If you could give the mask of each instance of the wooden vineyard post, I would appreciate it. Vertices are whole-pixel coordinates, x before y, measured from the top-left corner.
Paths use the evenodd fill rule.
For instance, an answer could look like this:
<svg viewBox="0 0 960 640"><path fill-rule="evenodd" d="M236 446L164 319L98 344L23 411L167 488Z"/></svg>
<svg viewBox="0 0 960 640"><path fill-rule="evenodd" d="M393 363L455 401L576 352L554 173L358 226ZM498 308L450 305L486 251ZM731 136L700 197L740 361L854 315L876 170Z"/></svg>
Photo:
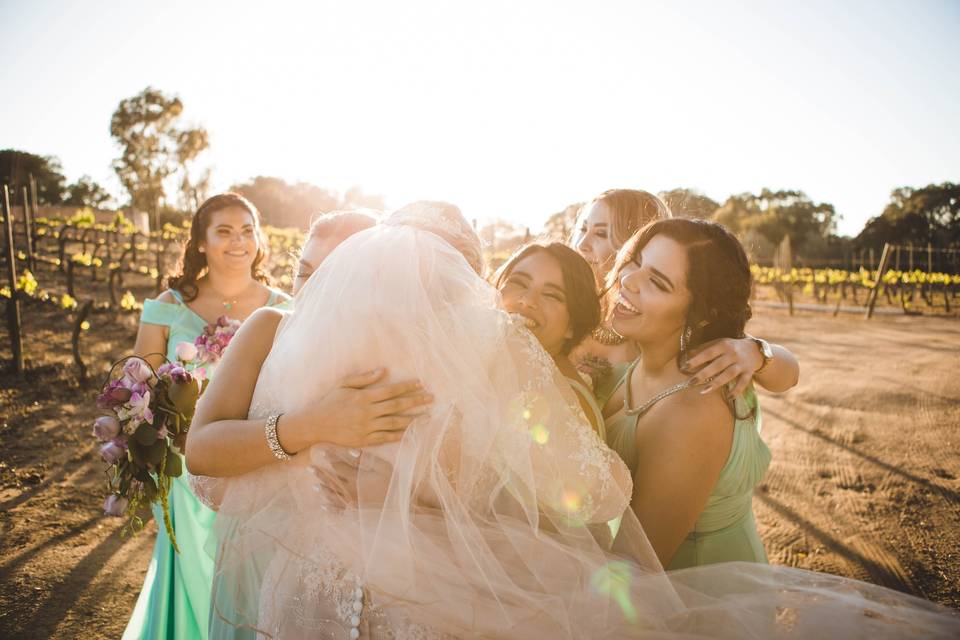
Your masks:
<svg viewBox="0 0 960 640"><path fill-rule="evenodd" d="M162 285L163 281L162 256L163 247L162 238L163 233L160 224L160 219L159 204L154 208L154 221L156 237L156 250L155 267L157 273L155 287L157 295L163 291Z"/></svg>
<svg viewBox="0 0 960 640"><path fill-rule="evenodd" d="M33 241L33 232L32 217L30 211L30 205L28 199L28 190L25 185L22 189L22 206L24 218L24 228L26 244L27 268L34 272L36 268L34 256Z"/></svg>
<svg viewBox="0 0 960 640"><path fill-rule="evenodd" d="M785 235L777 249L775 257L775 266L780 269L780 272L792 275L793 264L792 255L792 247L789 235ZM794 315L793 282L787 282L785 287L790 316Z"/></svg>
<svg viewBox="0 0 960 640"><path fill-rule="evenodd" d="M878 266L878 272L872 288L868 297L867 308L865 315L865 319L869 319L872 317L876 301L879 286L882 280L883 274L886 269L890 259L891 252L889 243L885 243L881 256L880 262ZM870 253L873 253L872 248Z"/></svg>
<svg viewBox="0 0 960 640"><path fill-rule="evenodd" d="M73 326L71 342L74 361L78 369L78 376L81 382L86 382L87 378L87 368L82 358L80 350L80 338L84 329L83 325L90 313L93 305L93 301L87 300L79 309L75 320Z"/></svg>
<svg viewBox="0 0 960 640"><path fill-rule="evenodd" d="M3 212L5 237L8 265L8 284L10 292L10 298L7 303L7 320L14 366L16 372L21 375L25 368L24 362L22 338L22 328L19 298L17 287L16 258L16 253L13 234L13 222L8 187L4 184L3 191Z"/></svg>

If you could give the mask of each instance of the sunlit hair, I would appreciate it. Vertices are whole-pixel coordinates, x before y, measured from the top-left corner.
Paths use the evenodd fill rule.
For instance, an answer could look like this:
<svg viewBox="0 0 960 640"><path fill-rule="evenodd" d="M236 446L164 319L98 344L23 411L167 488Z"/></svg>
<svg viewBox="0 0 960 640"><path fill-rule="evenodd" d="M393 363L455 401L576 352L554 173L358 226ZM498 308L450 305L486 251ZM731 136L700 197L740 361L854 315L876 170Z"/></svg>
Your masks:
<svg viewBox="0 0 960 640"><path fill-rule="evenodd" d="M575 347L599 324L601 317L601 307L594 274L588 262L577 252L565 244L557 242L547 243L535 242L520 248L499 269L492 278L492 283L498 290L502 288L518 263L524 259L536 253L545 253L552 257L558 265L562 273L566 305L569 316L572 335L564 344L561 353L566 355Z"/></svg>
<svg viewBox="0 0 960 640"><path fill-rule="evenodd" d="M378 220L377 212L362 210L345 210L319 214L313 217L308 233L307 239L336 237L345 238L376 225Z"/></svg>
<svg viewBox="0 0 960 640"><path fill-rule="evenodd" d="M213 196L204 201L192 218L189 238L185 246L178 265L178 274L168 278L168 287L179 291L187 302L194 300L199 292L197 281L205 274L208 267L206 254L199 250L204 241L214 213L229 208L238 207L247 211L253 219L254 231L257 242L257 253L251 265L251 277L260 282L270 284L270 277L259 267L267 257L267 243L262 231L260 215L254 204L240 194L229 192Z"/></svg>
<svg viewBox="0 0 960 640"><path fill-rule="evenodd" d="M609 212L610 218L610 238L613 245L617 250L621 247L643 226L655 220L672 218L672 214L667 204L659 197L646 191L630 189L612 189L604 192L594 198L585 205L585 210L597 203L603 203Z"/></svg>

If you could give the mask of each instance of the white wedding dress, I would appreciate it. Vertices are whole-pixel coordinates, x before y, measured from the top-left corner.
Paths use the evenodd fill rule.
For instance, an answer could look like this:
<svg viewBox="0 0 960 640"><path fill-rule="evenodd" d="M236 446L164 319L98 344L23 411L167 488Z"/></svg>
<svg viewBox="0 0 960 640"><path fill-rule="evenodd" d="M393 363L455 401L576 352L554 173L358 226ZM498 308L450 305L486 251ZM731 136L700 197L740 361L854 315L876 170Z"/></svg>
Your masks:
<svg viewBox="0 0 960 640"><path fill-rule="evenodd" d="M393 381L418 377L436 398L428 414L417 418L399 443L364 449L357 472L356 493L346 508L333 508L325 494L315 491L311 464L324 465L329 450L319 444L291 460L198 488L209 499L216 492L218 552L213 600L214 628L270 638L527 638L712 637L735 638L804 637L956 637L960 624L946 610L921 600L855 581L782 567L746 564L717 565L665 575L629 506L632 484L626 465L595 436L569 386L533 336L497 307L497 293L477 274L479 243L456 209L427 203L397 211L385 223L351 237L332 253L297 296L295 311L282 325L260 375L249 412L255 418L313 403L347 374L387 364ZM611 543L611 520L620 526L615 545Z"/></svg>

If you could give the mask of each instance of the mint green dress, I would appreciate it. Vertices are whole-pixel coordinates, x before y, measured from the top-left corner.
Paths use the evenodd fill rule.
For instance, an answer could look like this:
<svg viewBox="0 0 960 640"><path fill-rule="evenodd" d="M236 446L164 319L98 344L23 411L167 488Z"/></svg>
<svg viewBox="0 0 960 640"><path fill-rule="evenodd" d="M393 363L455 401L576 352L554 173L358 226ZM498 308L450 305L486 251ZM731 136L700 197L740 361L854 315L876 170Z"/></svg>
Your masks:
<svg viewBox="0 0 960 640"><path fill-rule="evenodd" d="M207 640L214 562L205 547L214 523L215 513L199 501L191 491L185 473L172 481L169 499L170 516L180 553L175 552L164 527L161 507L153 504L153 515L159 526L155 546L142 589L123 636L124 640L132 639ZM150 299L144 301L141 323L169 326L166 358L176 360L176 346L185 341L192 342L202 333L207 322L188 307L177 290L169 290L178 301L171 303ZM290 296L272 288L267 306L285 307L290 305ZM207 378L213 375L213 367L207 366Z"/></svg>
<svg viewBox="0 0 960 640"><path fill-rule="evenodd" d="M761 413L755 392L751 384L744 395L735 400L737 414L746 418L736 419L731 450L705 506L694 526L665 569L670 570L723 562L742 561L767 563L767 557L757 529L752 508L752 497L754 489L761 481L771 462L770 450L760 437ZM636 417L623 415L606 423L606 438L608 446L618 453L635 475L637 467L636 432ZM628 365L618 367L598 385L599 404L604 405L618 388L627 381L639 359Z"/></svg>

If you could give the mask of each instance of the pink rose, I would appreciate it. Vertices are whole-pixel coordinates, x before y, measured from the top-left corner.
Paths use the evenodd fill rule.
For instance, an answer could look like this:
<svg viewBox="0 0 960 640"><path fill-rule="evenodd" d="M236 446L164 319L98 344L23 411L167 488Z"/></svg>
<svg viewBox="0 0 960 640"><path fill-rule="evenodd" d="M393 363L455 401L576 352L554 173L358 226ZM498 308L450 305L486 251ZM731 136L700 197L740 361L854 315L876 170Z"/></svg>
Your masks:
<svg viewBox="0 0 960 640"><path fill-rule="evenodd" d="M183 362L188 363L194 360L198 354L198 348L192 343L184 341L178 344L176 348L176 357Z"/></svg>
<svg viewBox="0 0 960 640"><path fill-rule="evenodd" d="M103 460L109 464L115 464L126 454L126 448L118 438L115 438L100 447L100 454Z"/></svg>
<svg viewBox="0 0 960 640"><path fill-rule="evenodd" d="M128 499L111 493L106 499L103 506L104 511L104 515L111 516L122 516L126 510L129 502Z"/></svg>
<svg viewBox="0 0 960 640"><path fill-rule="evenodd" d="M145 383L151 379L153 373L149 365L142 358L131 358L125 364L123 370L125 376L134 382L139 383Z"/></svg>
<svg viewBox="0 0 960 640"><path fill-rule="evenodd" d="M94 421L92 435L102 442L114 439L120 432L121 426L119 420L112 416L101 416Z"/></svg>

